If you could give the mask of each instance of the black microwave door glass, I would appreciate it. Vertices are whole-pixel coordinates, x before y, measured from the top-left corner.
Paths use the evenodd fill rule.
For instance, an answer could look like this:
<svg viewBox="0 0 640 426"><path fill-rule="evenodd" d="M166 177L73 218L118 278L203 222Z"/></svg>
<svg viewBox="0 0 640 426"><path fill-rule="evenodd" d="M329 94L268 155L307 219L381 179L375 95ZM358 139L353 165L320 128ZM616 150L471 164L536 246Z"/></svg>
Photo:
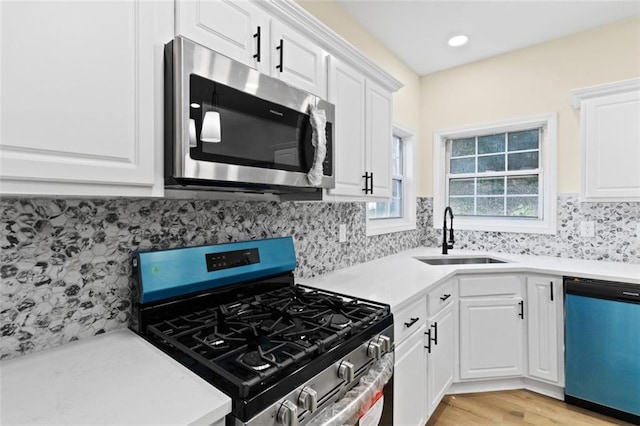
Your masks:
<svg viewBox="0 0 640 426"><path fill-rule="evenodd" d="M219 83L191 74L190 79L190 106L191 132L195 124L195 140L191 142L191 157L197 160L300 172L308 172L312 164L315 150L312 145L312 129L308 115L295 110L272 103ZM323 164L326 174L331 174L331 162L327 160ZM327 122L327 134L331 136L331 125ZM329 145L327 158L331 158Z"/></svg>

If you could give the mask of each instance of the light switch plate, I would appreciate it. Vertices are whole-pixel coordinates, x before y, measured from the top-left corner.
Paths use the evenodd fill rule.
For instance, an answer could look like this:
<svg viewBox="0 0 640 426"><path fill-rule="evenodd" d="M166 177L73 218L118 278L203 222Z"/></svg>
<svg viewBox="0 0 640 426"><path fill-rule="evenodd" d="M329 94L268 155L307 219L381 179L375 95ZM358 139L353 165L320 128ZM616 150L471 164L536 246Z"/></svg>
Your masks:
<svg viewBox="0 0 640 426"><path fill-rule="evenodd" d="M342 242L346 242L347 239L346 234L346 224L340 224L339 227L339 242L344 243Z"/></svg>
<svg viewBox="0 0 640 426"><path fill-rule="evenodd" d="M590 238L591 237L595 237L595 222L591 221L582 221L580 225L581 225L581 236Z"/></svg>

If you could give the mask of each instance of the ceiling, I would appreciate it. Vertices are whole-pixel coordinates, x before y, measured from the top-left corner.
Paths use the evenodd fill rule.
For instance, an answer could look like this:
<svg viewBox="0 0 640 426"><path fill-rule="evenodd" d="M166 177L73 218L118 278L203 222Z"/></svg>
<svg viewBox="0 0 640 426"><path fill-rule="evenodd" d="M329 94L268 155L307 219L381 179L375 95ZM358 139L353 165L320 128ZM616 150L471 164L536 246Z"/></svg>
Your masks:
<svg viewBox="0 0 640 426"><path fill-rule="evenodd" d="M452 0L335 0L355 20L366 29L419 75L423 75L522 48L640 14L640 0L609 1L577 0L568 1L472 0L458 1ZM447 45L448 38L461 33L469 36L469 42L462 47L452 48Z"/></svg>

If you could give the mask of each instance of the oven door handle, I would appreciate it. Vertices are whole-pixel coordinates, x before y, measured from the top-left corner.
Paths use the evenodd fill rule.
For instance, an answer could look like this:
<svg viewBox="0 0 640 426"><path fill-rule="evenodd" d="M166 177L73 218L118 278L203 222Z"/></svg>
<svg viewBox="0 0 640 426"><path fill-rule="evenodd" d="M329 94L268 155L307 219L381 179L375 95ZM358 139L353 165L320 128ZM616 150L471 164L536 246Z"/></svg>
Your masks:
<svg viewBox="0 0 640 426"><path fill-rule="evenodd" d="M393 352L386 354L372 365L366 375L361 378L359 384L351 390L345 394L343 398L320 411L318 415L311 420L308 426L317 426L329 424L355 424L362 409L367 407L374 399L393 375L394 357Z"/></svg>

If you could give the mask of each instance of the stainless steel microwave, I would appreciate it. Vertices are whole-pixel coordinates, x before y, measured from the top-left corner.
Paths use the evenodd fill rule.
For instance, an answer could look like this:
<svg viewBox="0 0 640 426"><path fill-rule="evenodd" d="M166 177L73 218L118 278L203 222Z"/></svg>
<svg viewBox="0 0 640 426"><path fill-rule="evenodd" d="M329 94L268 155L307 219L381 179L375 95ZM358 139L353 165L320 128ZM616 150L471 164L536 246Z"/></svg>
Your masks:
<svg viewBox="0 0 640 426"><path fill-rule="evenodd" d="M317 96L307 93L182 37L177 37L165 46L165 183L167 188L202 189L248 192L278 193L315 192L334 187L334 127L335 107ZM326 152L324 159L315 159L317 142L321 133L325 136ZM310 109L324 112L325 121L319 129L316 120L311 120ZM313 186L307 175L315 161L317 165ZM320 177L320 160L322 172Z"/></svg>

